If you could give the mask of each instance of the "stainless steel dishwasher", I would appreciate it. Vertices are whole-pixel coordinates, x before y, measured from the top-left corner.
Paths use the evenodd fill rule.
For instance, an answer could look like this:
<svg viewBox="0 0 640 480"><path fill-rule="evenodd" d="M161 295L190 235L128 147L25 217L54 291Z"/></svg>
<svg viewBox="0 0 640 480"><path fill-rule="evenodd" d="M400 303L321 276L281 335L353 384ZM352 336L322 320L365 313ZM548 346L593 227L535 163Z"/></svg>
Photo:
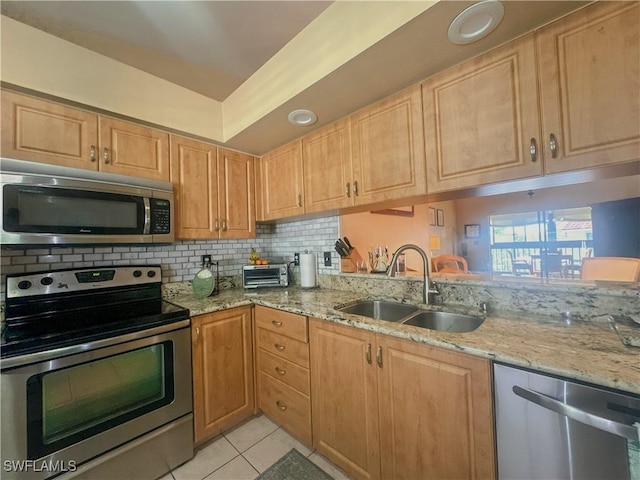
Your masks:
<svg viewBox="0 0 640 480"><path fill-rule="evenodd" d="M517 479L535 480L586 479L600 480L609 479L622 480L635 479L640 467L635 463L638 459L638 428L635 423L640 421L640 396L601 389L560 378L545 375L500 364L494 364L494 375L498 470L500 480Z"/></svg>

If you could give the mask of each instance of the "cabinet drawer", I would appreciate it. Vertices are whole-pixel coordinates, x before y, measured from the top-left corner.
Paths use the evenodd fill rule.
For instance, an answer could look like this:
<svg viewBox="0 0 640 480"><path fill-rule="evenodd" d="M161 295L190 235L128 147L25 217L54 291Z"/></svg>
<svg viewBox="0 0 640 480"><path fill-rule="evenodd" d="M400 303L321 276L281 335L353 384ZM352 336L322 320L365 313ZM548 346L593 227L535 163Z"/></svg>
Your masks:
<svg viewBox="0 0 640 480"><path fill-rule="evenodd" d="M311 415L310 400L308 396L302 394L281 382L260 371L259 378L260 400L260 408L263 412L277 423L281 425L291 433L308 445L312 445L311 428Z"/></svg>
<svg viewBox="0 0 640 480"><path fill-rule="evenodd" d="M255 313L256 324L257 326L292 338L306 343L308 340L307 317L287 312L260 306L256 306Z"/></svg>
<svg viewBox="0 0 640 480"><path fill-rule="evenodd" d="M309 368L309 355L308 344L290 338L283 335L279 335L262 328L258 328L258 347L270 353L290 361L305 368Z"/></svg>
<svg viewBox="0 0 640 480"><path fill-rule="evenodd" d="M260 371L271 376L276 379L288 385L306 395L310 395L310 383L309 370L282 358L271 354L263 350L259 350L258 357Z"/></svg>

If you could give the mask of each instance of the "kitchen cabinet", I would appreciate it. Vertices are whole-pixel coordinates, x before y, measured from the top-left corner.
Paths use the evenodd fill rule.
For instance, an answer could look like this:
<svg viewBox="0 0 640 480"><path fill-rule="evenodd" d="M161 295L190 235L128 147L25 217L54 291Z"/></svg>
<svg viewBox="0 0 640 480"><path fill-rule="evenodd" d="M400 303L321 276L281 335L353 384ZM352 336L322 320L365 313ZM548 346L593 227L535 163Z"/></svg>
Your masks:
<svg viewBox="0 0 640 480"><path fill-rule="evenodd" d="M98 170L98 115L89 112L5 90L0 91L1 98L2 120L1 147L3 157L46 163L69 167Z"/></svg>
<svg viewBox="0 0 640 480"><path fill-rule="evenodd" d="M67 167L82 168L159 180L169 180L169 135L158 130L99 115L41 99L3 90L2 95L2 146L3 156L12 158L53 164Z"/></svg>
<svg viewBox="0 0 640 480"><path fill-rule="evenodd" d="M252 156L220 148L210 144L172 135L171 140L171 180L174 185L176 209L176 238L189 239L232 238L255 238L254 158Z"/></svg>
<svg viewBox="0 0 640 480"><path fill-rule="evenodd" d="M538 39L540 86L545 155L545 172L552 173L637 160L640 155L640 19L640 4L636 2L597 2L540 30Z"/></svg>
<svg viewBox="0 0 640 480"><path fill-rule="evenodd" d="M489 361L450 351L335 324L317 319L310 319L311 374L314 447L356 478L495 478L494 438Z"/></svg>
<svg viewBox="0 0 640 480"><path fill-rule="evenodd" d="M192 339L192 355L195 441L198 443L219 433L225 429L252 415L255 407L254 396L253 346L252 335L252 306L246 306L192 317L191 325Z"/></svg>
<svg viewBox="0 0 640 480"><path fill-rule="evenodd" d="M534 35L530 34L427 79L422 85L423 95L428 188L430 193L445 191L508 180L543 175L543 161L541 153Z"/></svg>
<svg viewBox="0 0 640 480"><path fill-rule="evenodd" d="M269 220L297 215L304 213L304 194L302 158L302 143L298 140L277 149L264 155L257 164L256 174L258 207L257 212L258 220Z"/></svg>
<svg viewBox="0 0 640 480"><path fill-rule="evenodd" d="M352 173L350 151L349 119L342 119L302 138L305 203L305 213L309 213L353 206L353 199L351 191Z"/></svg>
<svg viewBox="0 0 640 480"><path fill-rule="evenodd" d="M352 175L352 182L350 189L355 205L361 205L426 194L427 190L421 92L419 85L415 85L357 112L350 116ZM349 186L341 185L346 191L349 196Z"/></svg>
<svg viewBox="0 0 640 480"><path fill-rule="evenodd" d="M268 417L308 445L312 444L310 386L308 332L308 317L261 306L256 306L255 311L258 406Z"/></svg>

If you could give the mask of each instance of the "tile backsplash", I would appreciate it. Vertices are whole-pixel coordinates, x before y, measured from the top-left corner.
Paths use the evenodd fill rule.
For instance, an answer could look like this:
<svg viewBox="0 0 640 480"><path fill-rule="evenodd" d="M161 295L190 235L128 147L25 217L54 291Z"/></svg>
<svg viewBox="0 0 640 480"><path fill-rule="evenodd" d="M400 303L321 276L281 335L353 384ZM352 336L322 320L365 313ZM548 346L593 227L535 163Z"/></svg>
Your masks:
<svg viewBox="0 0 640 480"><path fill-rule="evenodd" d="M191 280L201 267L201 255L210 254L213 260L219 262L220 277L241 275L241 267L246 264L251 248L255 248L263 258L282 258L292 262L294 253L307 250L316 254L318 262L318 274L339 274L339 258L333 247L339 233L339 216L323 218L276 224L258 224L256 239L228 240L180 240L170 245L156 246L84 246L64 248L2 249L0 253L1 269L1 291L3 300L7 274L32 272L58 269L135 264L162 264L163 283ZM332 252L332 266L325 268L322 254L325 250ZM292 268L294 283L298 278L298 268Z"/></svg>

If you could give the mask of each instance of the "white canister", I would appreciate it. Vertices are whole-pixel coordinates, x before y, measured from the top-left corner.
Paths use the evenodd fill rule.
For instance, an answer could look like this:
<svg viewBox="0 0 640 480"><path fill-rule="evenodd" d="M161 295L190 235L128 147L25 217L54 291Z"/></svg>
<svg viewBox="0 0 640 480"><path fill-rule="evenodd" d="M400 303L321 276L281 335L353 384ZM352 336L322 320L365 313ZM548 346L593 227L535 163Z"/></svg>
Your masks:
<svg viewBox="0 0 640 480"><path fill-rule="evenodd" d="M316 286L316 273L317 267L316 254L306 251L300 255L300 271L301 287L306 288L312 288Z"/></svg>

